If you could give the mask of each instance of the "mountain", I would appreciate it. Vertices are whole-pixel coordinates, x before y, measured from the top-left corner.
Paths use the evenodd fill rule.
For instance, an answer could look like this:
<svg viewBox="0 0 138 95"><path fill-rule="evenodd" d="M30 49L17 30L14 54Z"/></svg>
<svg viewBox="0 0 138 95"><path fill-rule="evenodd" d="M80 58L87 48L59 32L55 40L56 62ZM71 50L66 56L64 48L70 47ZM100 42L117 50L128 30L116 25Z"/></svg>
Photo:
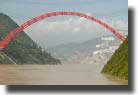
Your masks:
<svg viewBox="0 0 138 95"><path fill-rule="evenodd" d="M58 58L65 59L72 56L77 55L82 55L80 54L86 55L90 55L95 51L100 49L109 48L109 46L113 46L113 45L117 46L121 43L120 42L118 39L117 41L115 37L110 35L111 36L106 36L95 38L79 43L71 43L56 45L58 46L48 47L47 49L54 57ZM112 40L110 41L106 41L107 39L111 39L112 37ZM100 47L97 47L98 46Z"/></svg>
<svg viewBox="0 0 138 95"><path fill-rule="evenodd" d="M12 63L21 64L60 64L60 61L57 59L56 59L53 57L39 46L24 32L22 32L16 35L16 36L9 44L4 50L0 51L0 64L5 64L9 63L8 64ZM0 13L0 40L4 38L9 32L10 31L19 26L11 19L11 18L6 15L2 13Z"/></svg>
<svg viewBox="0 0 138 95"><path fill-rule="evenodd" d="M102 71L104 73L110 74L116 76L123 78L128 79L128 36L126 39L115 52L112 56L111 58L104 67Z"/></svg>

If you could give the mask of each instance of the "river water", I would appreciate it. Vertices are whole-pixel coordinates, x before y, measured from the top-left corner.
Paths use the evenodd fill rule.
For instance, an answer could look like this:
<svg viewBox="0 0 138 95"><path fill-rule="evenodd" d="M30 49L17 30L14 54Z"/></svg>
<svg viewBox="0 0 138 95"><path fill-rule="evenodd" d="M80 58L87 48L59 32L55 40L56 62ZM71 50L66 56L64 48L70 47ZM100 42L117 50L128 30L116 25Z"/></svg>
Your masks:
<svg viewBox="0 0 138 95"><path fill-rule="evenodd" d="M119 81L115 79L113 80L106 77L102 74L100 72L103 66L104 65L99 63L87 64L79 64L75 63L73 64L53 65L0 65L0 84L11 85L127 85L127 83L119 80Z"/></svg>

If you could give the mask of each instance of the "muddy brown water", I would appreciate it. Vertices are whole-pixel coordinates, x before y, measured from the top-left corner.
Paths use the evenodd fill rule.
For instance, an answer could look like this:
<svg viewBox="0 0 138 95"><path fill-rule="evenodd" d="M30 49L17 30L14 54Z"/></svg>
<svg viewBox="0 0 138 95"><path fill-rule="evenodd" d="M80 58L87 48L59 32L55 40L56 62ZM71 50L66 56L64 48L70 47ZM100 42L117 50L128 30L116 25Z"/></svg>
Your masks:
<svg viewBox="0 0 138 95"><path fill-rule="evenodd" d="M72 64L54 65L0 65L0 84L11 85L127 85L127 82L123 82L119 80L119 81L115 79L113 80L106 77L102 74L100 72L103 66L103 64L97 64L92 63L94 64Z"/></svg>

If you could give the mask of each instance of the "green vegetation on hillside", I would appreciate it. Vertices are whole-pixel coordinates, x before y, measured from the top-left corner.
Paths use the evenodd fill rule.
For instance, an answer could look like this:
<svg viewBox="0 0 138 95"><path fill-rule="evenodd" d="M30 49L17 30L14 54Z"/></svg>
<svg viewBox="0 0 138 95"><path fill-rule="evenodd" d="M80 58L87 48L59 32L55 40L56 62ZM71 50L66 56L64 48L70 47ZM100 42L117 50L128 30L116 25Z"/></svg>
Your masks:
<svg viewBox="0 0 138 95"><path fill-rule="evenodd" d="M119 76L117 77L128 79L128 36L125 40L115 52L112 56L111 58L104 67L102 71L104 73L109 74L115 76Z"/></svg>
<svg viewBox="0 0 138 95"><path fill-rule="evenodd" d="M7 56L4 52L0 52L0 64L4 64L5 62L5 64L9 63L7 64L15 64L15 62ZM3 63L3 62L4 62L4 63Z"/></svg>
<svg viewBox="0 0 138 95"><path fill-rule="evenodd" d="M3 53L0 53L0 56L4 56L3 55L4 52L5 54L6 55L11 59L18 64L60 64L60 61L59 60L54 58L48 53L35 43L25 32L22 32L16 35L16 36L9 44L4 50L2 50ZM1 13L0 14L0 40L4 38L9 32L18 26L13 20L6 15ZM0 65L1 64L5 64L9 63L10 65L10 63L6 57L5 58L7 59L3 59L4 57L0 57Z"/></svg>

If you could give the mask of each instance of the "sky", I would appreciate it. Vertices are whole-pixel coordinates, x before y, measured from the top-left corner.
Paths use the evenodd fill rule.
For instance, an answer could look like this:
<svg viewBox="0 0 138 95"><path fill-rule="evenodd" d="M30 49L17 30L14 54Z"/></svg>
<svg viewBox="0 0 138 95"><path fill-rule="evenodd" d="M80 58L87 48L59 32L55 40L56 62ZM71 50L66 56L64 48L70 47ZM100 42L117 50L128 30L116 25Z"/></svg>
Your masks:
<svg viewBox="0 0 138 95"><path fill-rule="evenodd" d="M62 11L72 11L79 12L94 16L95 17L105 22L110 25L114 28L118 30L119 29L124 29L126 30L128 26L128 1L126 0L0 0L0 12L6 14L12 18L15 22L19 24L19 25L28 20L32 18L47 12ZM113 34L106 30L105 29L94 22L88 20L80 17L68 16L59 16L55 17L51 17L47 19L45 19L34 24L25 29L25 32L35 41L40 45L44 47L53 46L60 44L67 43L71 43L73 42L78 43L92 39L97 37L101 37L105 35L111 35ZM125 31L118 31L125 35L126 31Z"/></svg>

